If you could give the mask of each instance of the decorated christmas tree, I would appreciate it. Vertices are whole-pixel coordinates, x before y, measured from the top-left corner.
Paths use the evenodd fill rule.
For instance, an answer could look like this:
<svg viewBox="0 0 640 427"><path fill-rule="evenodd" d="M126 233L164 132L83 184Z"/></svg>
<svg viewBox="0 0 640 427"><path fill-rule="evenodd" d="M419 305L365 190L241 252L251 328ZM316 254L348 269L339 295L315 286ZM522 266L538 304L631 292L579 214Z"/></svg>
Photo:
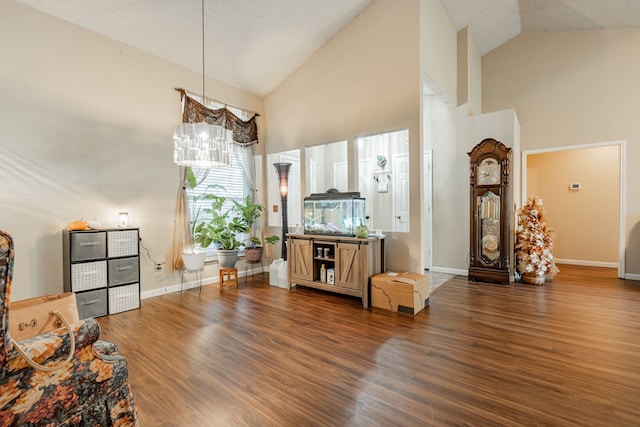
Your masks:
<svg viewBox="0 0 640 427"><path fill-rule="evenodd" d="M549 227L545 219L542 200L538 197L532 196L526 202L522 208L518 210L518 223L516 229L516 243L515 247L516 263L516 269L521 275L524 283L543 284L547 276L554 277L559 271L555 263L553 255L553 244L554 232Z"/></svg>

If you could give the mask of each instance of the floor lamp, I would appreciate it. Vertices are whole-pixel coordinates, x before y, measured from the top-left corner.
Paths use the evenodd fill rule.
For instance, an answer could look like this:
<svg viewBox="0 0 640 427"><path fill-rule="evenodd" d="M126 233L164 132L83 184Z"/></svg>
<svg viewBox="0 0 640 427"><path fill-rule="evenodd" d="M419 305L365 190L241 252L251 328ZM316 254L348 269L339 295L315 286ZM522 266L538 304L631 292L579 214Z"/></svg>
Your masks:
<svg viewBox="0 0 640 427"><path fill-rule="evenodd" d="M273 163L278 173L279 185L279 191L281 196L282 214L282 234L281 257L285 260L287 260L286 234L288 233L287 210L288 182L288 176L291 163Z"/></svg>

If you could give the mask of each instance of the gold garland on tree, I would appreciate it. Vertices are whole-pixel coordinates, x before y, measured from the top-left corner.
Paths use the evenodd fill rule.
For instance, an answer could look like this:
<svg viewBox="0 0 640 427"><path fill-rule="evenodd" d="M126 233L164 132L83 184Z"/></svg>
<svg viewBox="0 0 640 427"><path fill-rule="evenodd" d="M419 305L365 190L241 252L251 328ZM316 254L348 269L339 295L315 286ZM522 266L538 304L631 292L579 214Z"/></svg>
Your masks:
<svg viewBox="0 0 640 427"><path fill-rule="evenodd" d="M518 223L516 229L516 243L515 247L516 263L516 270L521 274L523 279L526 283L543 284L547 276L553 277L559 272L553 256L553 240L555 233L549 228L544 216L542 199L536 196L531 196L526 202L522 208L518 210Z"/></svg>

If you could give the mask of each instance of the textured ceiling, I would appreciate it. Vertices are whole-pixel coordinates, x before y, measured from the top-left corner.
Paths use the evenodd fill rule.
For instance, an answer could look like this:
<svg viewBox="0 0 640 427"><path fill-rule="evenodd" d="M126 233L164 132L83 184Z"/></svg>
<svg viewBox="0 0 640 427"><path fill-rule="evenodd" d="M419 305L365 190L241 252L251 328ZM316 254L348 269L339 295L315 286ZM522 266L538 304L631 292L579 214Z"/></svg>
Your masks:
<svg viewBox="0 0 640 427"><path fill-rule="evenodd" d="M523 32L530 32L640 27L640 0L441 0L457 31L468 26L482 56Z"/></svg>
<svg viewBox="0 0 640 427"><path fill-rule="evenodd" d="M205 0L205 59L206 75L259 95L267 95L369 5L372 0ZM42 11L196 71L202 72L201 0L16 0ZM523 32L612 28L640 27L640 0L441 0L456 30L468 26L482 56Z"/></svg>
<svg viewBox="0 0 640 427"><path fill-rule="evenodd" d="M370 0L205 0L205 66L207 75L229 84L259 95L267 94L283 81L372 2ZM200 0L18 0L19 2L170 61L202 73L202 8Z"/></svg>

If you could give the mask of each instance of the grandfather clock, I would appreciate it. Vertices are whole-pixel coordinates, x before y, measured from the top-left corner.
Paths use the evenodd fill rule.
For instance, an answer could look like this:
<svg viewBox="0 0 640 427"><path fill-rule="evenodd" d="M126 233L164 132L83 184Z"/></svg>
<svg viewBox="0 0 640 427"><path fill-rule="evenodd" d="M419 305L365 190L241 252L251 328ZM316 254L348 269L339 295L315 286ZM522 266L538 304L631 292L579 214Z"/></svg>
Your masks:
<svg viewBox="0 0 640 427"><path fill-rule="evenodd" d="M469 152L470 165L470 259L468 275L469 281L494 283L508 286L513 263L512 217L509 161L511 150L499 141L489 138L482 141Z"/></svg>

